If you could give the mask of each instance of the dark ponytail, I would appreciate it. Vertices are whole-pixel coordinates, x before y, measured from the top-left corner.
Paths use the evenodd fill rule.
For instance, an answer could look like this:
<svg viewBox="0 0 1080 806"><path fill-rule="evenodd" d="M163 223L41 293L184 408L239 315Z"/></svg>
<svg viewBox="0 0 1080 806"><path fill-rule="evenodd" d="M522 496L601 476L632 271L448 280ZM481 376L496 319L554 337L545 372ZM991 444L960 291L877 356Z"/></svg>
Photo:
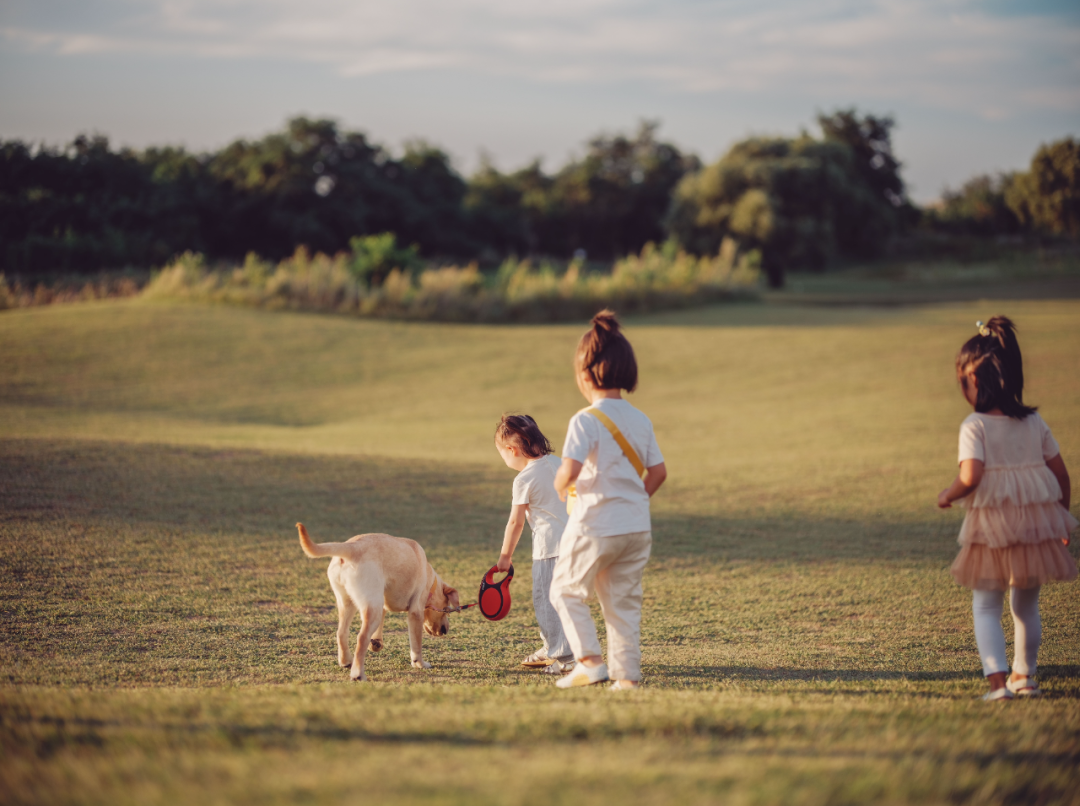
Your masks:
<svg viewBox="0 0 1080 806"><path fill-rule="evenodd" d="M967 341L958 354L956 364L961 383L966 385L965 374L971 372L977 381L976 411L982 413L998 408L1007 416L1022 420L1037 409L1024 404L1022 398L1024 382L1021 351L1015 334L1016 326L1005 316L994 316L984 325L980 325L980 333Z"/></svg>
<svg viewBox="0 0 1080 806"><path fill-rule="evenodd" d="M504 414L497 425L495 432L495 439L501 445L514 445L526 456L530 458L539 458L554 453L551 444L541 431L533 418L527 415Z"/></svg>
<svg viewBox="0 0 1080 806"><path fill-rule="evenodd" d="M621 333L619 323L614 312L606 308L592 318L592 328L583 335L579 342L575 357L575 369L584 371L595 387L599 389L624 389L631 393L637 386L637 367L635 355L629 342Z"/></svg>

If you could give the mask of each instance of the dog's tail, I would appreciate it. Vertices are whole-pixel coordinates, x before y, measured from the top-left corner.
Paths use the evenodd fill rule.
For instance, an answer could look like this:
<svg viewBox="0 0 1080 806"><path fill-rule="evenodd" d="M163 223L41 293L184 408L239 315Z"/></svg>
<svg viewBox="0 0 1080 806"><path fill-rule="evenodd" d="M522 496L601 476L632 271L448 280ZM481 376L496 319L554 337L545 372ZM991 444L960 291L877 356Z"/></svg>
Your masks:
<svg viewBox="0 0 1080 806"><path fill-rule="evenodd" d="M302 523L297 523L300 543L304 552L308 557L315 558L331 556L337 556L351 558L356 550L356 546L346 543L331 543L317 544L313 543L306 529Z"/></svg>

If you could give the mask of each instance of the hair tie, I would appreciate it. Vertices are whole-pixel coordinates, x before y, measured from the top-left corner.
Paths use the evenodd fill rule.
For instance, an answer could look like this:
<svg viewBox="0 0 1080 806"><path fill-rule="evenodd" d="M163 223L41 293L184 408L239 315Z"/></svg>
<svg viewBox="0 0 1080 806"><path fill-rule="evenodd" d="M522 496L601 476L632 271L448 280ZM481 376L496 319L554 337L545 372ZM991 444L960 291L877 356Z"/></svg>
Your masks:
<svg viewBox="0 0 1080 806"><path fill-rule="evenodd" d="M976 324L977 328L980 335L985 337L991 335L991 330L981 321L977 321Z"/></svg>

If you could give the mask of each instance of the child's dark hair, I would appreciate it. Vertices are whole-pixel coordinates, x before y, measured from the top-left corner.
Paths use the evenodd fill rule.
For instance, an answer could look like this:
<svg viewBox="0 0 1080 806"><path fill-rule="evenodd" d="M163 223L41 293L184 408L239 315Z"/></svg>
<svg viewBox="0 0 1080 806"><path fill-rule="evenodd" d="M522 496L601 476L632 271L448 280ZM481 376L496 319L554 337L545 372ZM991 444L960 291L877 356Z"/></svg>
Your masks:
<svg viewBox="0 0 1080 806"><path fill-rule="evenodd" d="M575 368L584 371L597 389L624 389L631 393L637 386L638 373L635 355L630 343L620 331L620 325L613 311L604 309L592 318L592 328L580 338L575 357Z"/></svg>
<svg viewBox="0 0 1080 806"><path fill-rule="evenodd" d="M1023 419L1035 411L1036 407L1026 406L1022 400L1024 380L1021 351L1015 334L1016 327L1006 316L994 316L980 328L981 332L967 341L957 355L956 364L959 379L963 387L967 388L966 374L972 373L977 381L976 411L982 413L998 408L1007 416L1018 419Z"/></svg>
<svg viewBox="0 0 1080 806"><path fill-rule="evenodd" d="M531 458L539 458L554 452L549 440L544 436L533 418L527 415L504 414L497 425L495 432L495 439L501 445L513 445L519 448L523 454Z"/></svg>

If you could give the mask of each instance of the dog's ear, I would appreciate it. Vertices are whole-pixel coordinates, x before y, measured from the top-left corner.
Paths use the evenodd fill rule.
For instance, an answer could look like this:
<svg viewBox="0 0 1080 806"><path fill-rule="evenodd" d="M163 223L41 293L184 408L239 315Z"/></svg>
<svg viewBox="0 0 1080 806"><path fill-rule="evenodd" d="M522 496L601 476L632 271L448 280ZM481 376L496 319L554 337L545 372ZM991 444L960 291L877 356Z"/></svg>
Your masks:
<svg viewBox="0 0 1080 806"><path fill-rule="evenodd" d="M446 585L443 585L443 593L447 600L450 607L455 608L460 606L460 599L457 590Z"/></svg>

